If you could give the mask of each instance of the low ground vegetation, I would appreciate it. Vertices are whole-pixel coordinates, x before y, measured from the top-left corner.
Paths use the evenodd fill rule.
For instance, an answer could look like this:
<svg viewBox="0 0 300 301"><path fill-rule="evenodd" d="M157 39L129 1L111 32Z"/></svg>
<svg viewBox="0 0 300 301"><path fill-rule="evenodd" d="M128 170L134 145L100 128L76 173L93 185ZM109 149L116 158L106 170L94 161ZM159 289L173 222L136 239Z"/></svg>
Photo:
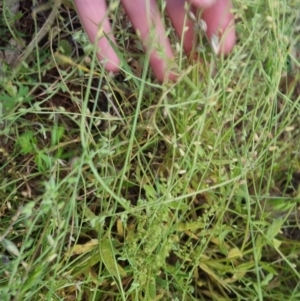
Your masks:
<svg viewBox="0 0 300 301"><path fill-rule="evenodd" d="M1 51L0 128L0 294L0 300L214 300L246 300L289 301L300 300L299 274L300 236L299 222L300 180L300 143L299 52L297 37L299 8L294 1L234 1L237 30L239 40L232 54L226 58L217 58L207 49L201 54L203 63L191 62L182 54L178 52L178 63L182 73L178 81L161 85L152 77L148 62L121 7L111 15L117 36L124 68L119 75L112 77L97 62L71 6L62 4L58 9L53 24L25 61L18 65L8 61L6 49L18 49L11 41L20 41L28 46L51 13L44 1L23 0L16 14L6 11L3 0L0 5L3 17L0 21ZM179 43L170 31L174 44Z"/></svg>

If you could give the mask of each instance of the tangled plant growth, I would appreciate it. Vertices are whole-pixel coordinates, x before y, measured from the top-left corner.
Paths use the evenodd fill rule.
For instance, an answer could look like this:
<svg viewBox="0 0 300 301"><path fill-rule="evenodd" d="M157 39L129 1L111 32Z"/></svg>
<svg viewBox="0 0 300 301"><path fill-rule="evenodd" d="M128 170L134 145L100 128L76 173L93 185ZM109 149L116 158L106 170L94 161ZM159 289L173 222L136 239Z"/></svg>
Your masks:
<svg viewBox="0 0 300 301"><path fill-rule="evenodd" d="M3 56L1 63L0 119L0 220L0 300L271 300L298 300L300 296L299 283L299 225L300 131L299 65L297 33L297 2L288 1L233 1L239 40L233 53L226 59L216 57L202 49L203 61L215 66L216 74L204 63L191 62L178 52L178 60L182 73L177 82L159 85L152 77L140 45L120 7L111 16L125 69L117 76L111 77L98 64L71 6L60 5L51 28L16 72L15 67L7 62L5 52L10 46L11 38L23 45L19 51L24 52L52 12L44 1L22 0L17 14L9 15L2 0L0 31L6 34L0 45ZM178 42L170 31L175 49Z"/></svg>

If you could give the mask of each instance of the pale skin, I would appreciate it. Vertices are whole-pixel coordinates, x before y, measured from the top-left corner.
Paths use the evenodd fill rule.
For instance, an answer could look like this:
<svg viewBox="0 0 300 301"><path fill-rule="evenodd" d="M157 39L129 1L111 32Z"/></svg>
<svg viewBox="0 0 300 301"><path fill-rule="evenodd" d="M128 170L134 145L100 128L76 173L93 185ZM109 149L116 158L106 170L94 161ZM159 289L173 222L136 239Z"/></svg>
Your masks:
<svg viewBox="0 0 300 301"><path fill-rule="evenodd" d="M231 12L232 6L231 0L164 0L166 3L166 11L171 21L178 36L183 38L183 48L186 54L190 54L194 46L194 40L195 36L193 20L186 18L185 2L191 5L190 10L196 14L197 9L202 9L201 19L205 21L207 28L206 34L209 41L215 35L219 37L220 44L218 49L218 54L228 54L235 44L236 36L234 26L234 18ZM166 36L166 30L164 26L156 0L120 0L134 28L138 34L144 46L145 51L150 54L150 64L156 77L162 82L168 79L174 80L177 76L170 71L170 62L175 57L170 42ZM97 58L103 63L106 70L113 72L118 72L120 65L120 60L110 43L116 43L108 17L106 0L73 0L83 26L92 44L98 39L96 43L98 47ZM106 35L99 36L99 28L102 28ZM163 57L161 52L157 51L159 44L159 49L163 49Z"/></svg>

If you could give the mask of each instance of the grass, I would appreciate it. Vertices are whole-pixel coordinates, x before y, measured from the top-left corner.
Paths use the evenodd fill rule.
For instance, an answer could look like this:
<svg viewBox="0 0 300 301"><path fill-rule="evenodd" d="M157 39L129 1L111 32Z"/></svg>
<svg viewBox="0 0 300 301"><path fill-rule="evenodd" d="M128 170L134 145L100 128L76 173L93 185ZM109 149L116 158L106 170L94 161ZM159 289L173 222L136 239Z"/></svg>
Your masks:
<svg viewBox="0 0 300 301"><path fill-rule="evenodd" d="M123 62L128 62L120 76L112 77L103 71L91 54L91 63L86 65L82 55L87 43L73 12L62 6L49 36L21 68L15 77L11 78L11 68L3 63L3 78L0 96L0 164L0 243L0 300L219 300L300 300L299 273L300 236L298 219L300 156L300 99L297 93L299 82L299 61L292 55L288 44L297 45L297 35L293 32L297 10L296 1L239 1L234 1L239 41L232 54L226 59L206 55L205 60L216 66L216 75L199 63L190 64L180 53L182 74L177 82L161 85L156 83L129 25L116 17L114 22ZM34 23L24 8L20 17L34 33L48 15L37 15ZM0 30L25 38L19 23L4 23ZM77 55L67 53L72 43L70 37L76 38ZM62 62L54 54L58 46L65 51ZM84 72L87 66L92 72Z"/></svg>

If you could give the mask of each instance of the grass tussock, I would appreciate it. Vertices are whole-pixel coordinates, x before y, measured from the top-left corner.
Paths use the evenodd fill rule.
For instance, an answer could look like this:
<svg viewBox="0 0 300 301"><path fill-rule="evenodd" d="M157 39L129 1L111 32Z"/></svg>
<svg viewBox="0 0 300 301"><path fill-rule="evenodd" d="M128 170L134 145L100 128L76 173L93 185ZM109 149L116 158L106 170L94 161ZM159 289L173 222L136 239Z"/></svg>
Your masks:
<svg viewBox="0 0 300 301"><path fill-rule="evenodd" d="M216 58L207 51L202 54L204 63L190 62L179 52L178 59L181 75L177 82L160 85L152 78L147 59L121 9L112 15L124 68L119 75L112 77L98 64L73 10L66 6L61 6L49 31L18 71L4 59L1 64L0 117L0 296L1 300L209 300L247 300L292 301L300 299L299 274L300 234L299 222L300 180L300 157L299 38L297 34L299 9L295 1L236 1L234 5L239 40L232 54L226 58ZM0 1L0 9L4 17L0 21L0 50L7 50L10 38L29 44L51 13L46 6L31 17L32 1L23 0L18 14L11 16L5 9L5 1Z"/></svg>

